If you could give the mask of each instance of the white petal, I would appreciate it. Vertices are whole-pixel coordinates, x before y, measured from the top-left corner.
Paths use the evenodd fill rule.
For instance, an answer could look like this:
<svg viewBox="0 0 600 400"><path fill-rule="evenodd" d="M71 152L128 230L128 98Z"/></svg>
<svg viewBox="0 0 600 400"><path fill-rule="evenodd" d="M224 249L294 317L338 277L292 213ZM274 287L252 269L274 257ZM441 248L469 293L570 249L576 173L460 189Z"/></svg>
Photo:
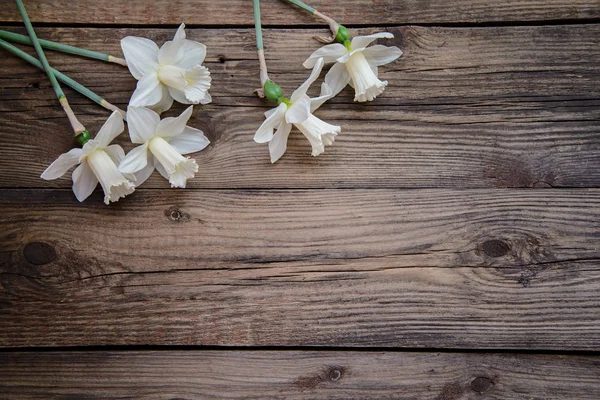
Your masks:
<svg viewBox="0 0 600 400"><path fill-rule="evenodd" d="M340 63L336 63L328 72L324 80L331 90L332 97L336 95L344 89L349 82L350 82L351 78L345 64Z"/></svg>
<svg viewBox="0 0 600 400"><path fill-rule="evenodd" d="M159 161L155 158L154 159L154 166L159 173L166 179L169 180L170 178L168 173L166 170Z"/></svg>
<svg viewBox="0 0 600 400"><path fill-rule="evenodd" d="M62 154L41 174L41 178L47 180L53 180L58 178L65 174L68 170L78 163L82 153L82 149L74 148L69 151L69 152Z"/></svg>
<svg viewBox="0 0 600 400"><path fill-rule="evenodd" d="M277 130L274 135L273 139L269 143L269 150L272 164L274 163L283 156L287 148L287 143L290 132L292 128L292 124L282 122Z"/></svg>
<svg viewBox="0 0 600 400"><path fill-rule="evenodd" d="M121 113L118 111L114 111L100 129L98 133L94 139L98 142L101 147L106 147L120 134L124 131L124 125Z"/></svg>
<svg viewBox="0 0 600 400"><path fill-rule="evenodd" d="M104 147L100 146L99 142L94 139L92 139L85 143L85 144L81 150L80 161L81 162L83 158L88 156L92 153L98 148L102 149Z"/></svg>
<svg viewBox="0 0 600 400"><path fill-rule="evenodd" d="M306 68L312 68L316 63L319 58L323 58L325 63L329 63L333 62L338 58L348 52L348 51L344 45L339 43L335 43L324 46L312 53L309 57L302 65Z"/></svg>
<svg viewBox="0 0 600 400"><path fill-rule="evenodd" d="M393 61L398 58L403 54L401 50L397 47L389 47L381 45L375 45L365 49L363 53L370 65L375 66L379 66L387 64Z"/></svg>
<svg viewBox="0 0 600 400"><path fill-rule="evenodd" d="M183 132L168 142L178 151L182 154L188 154L197 152L202 150L207 147L210 143L209 139L206 137L202 131L188 126L186 126Z"/></svg>
<svg viewBox="0 0 600 400"><path fill-rule="evenodd" d="M182 112L180 116L176 117L170 117L162 119L158 124L156 128L156 134L166 138L170 137L174 137L181 134L184 130L188 121L192 114L193 110L193 106L189 106L186 110Z"/></svg>
<svg viewBox="0 0 600 400"><path fill-rule="evenodd" d="M152 155L148 153L148 161L146 166L142 169L138 171L134 174L135 182L136 187L137 187L144 183L151 175L155 168L154 163L154 159Z"/></svg>
<svg viewBox="0 0 600 400"><path fill-rule="evenodd" d="M267 119L272 115L277 112L279 108L277 107L276 107L269 110L264 113L265 118Z"/></svg>
<svg viewBox="0 0 600 400"><path fill-rule="evenodd" d="M187 83L185 78L185 74L186 70L176 66L172 65L164 65L159 68L157 75L160 82L169 87L178 89L183 91Z"/></svg>
<svg viewBox="0 0 600 400"><path fill-rule="evenodd" d="M147 142L155 133L160 121L160 116L155 112L150 109L142 107L133 107L129 106L127 113L127 118L130 138L132 143L139 144Z"/></svg>
<svg viewBox="0 0 600 400"><path fill-rule="evenodd" d="M187 101L188 100L193 104L208 104L211 100L210 96L206 97L211 86L211 79L209 70L203 66L197 66L191 69L190 69L185 72L185 79L187 83L184 90Z"/></svg>
<svg viewBox="0 0 600 400"><path fill-rule="evenodd" d="M158 53L158 60L160 64L165 65L175 64L177 62L182 58L183 54L183 45L186 37L185 32L185 24L182 23L175 34L174 39L163 44Z"/></svg>
<svg viewBox="0 0 600 400"><path fill-rule="evenodd" d="M310 112L313 113L325 102L333 97L332 91L330 87L327 83L323 82L321 86L321 92L319 97L313 98L310 99Z"/></svg>
<svg viewBox="0 0 600 400"><path fill-rule="evenodd" d="M159 50L157 45L152 40L144 38L128 36L121 40L121 46L129 69L132 75L138 80L142 79L144 75L150 73L158 68L158 54Z"/></svg>
<svg viewBox="0 0 600 400"><path fill-rule="evenodd" d="M287 110L285 114L285 121L289 123L300 123L304 121L309 117L310 113L310 98L306 95L305 95L294 102Z"/></svg>
<svg viewBox="0 0 600 400"><path fill-rule="evenodd" d="M310 141L312 148L312 155L317 156L324 152L325 148L325 145L329 145L333 143L335 136L341 132L341 127L333 125L321 120L313 115L309 116L311 117L301 124L296 124L296 126L305 136Z"/></svg>
<svg viewBox="0 0 600 400"><path fill-rule="evenodd" d="M148 163L148 149L146 145L141 145L131 150L125 157L118 166L119 171L122 173L134 173L144 168Z"/></svg>
<svg viewBox="0 0 600 400"><path fill-rule="evenodd" d="M311 84L318 78L320 74L324 64L324 58L319 58L315 64L313 69L308 79L297 89L293 93L290 98L291 101L294 102L296 101L306 94Z"/></svg>
<svg viewBox="0 0 600 400"><path fill-rule="evenodd" d="M347 70L350 75L352 81L352 85L355 89L355 101L363 102L366 101L371 101L384 91L388 82L379 80L373 68L366 59L363 52L356 52L345 65Z"/></svg>
<svg viewBox="0 0 600 400"><path fill-rule="evenodd" d="M197 66L201 65L204 61L206 56L206 46L203 44L196 41L189 40L185 40L183 47L183 57L175 65L179 67L185 69L190 69Z"/></svg>
<svg viewBox="0 0 600 400"><path fill-rule="evenodd" d="M135 185L128 180L118 169L112 160L105 151L98 149L88 156L85 161L87 162L102 187L105 194L104 201L107 204L112 201L117 201L121 198L131 193L135 190Z"/></svg>
<svg viewBox="0 0 600 400"><path fill-rule="evenodd" d="M190 179L194 177L199 168L195 160L188 158L178 166L177 170L172 174L170 175L169 180L171 187L185 188L188 179Z"/></svg>
<svg viewBox="0 0 600 400"><path fill-rule="evenodd" d="M139 106L143 107L148 106L154 106L162 101L162 85L155 73L151 73L146 75L139 81L129 103L130 106Z"/></svg>
<svg viewBox="0 0 600 400"><path fill-rule="evenodd" d="M281 123L284 118L284 114L286 113L287 107L286 103L281 103L275 110L263 123L256 132L254 137L254 141L258 143L265 143L269 141L273 138L273 130Z"/></svg>
<svg viewBox="0 0 600 400"><path fill-rule="evenodd" d="M84 160L73 172L72 177L73 183L72 188L75 195L79 202L84 201L88 197L89 197L96 187L98 183L98 180L91 169L88 164Z"/></svg>
<svg viewBox="0 0 600 400"><path fill-rule="evenodd" d="M174 100L170 94L167 85L161 85L162 89L162 96L160 101L156 104L150 107L154 111L159 114L168 110L172 107Z"/></svg>
<svg viewBox="0 0 600 400"><path fill-rule="evenodd" d="M171 95L174 100L180 103L185 104L191 104L191 103L186 97L184 92L180 90L176 89L172 87L168 87L169 94Z"/></svg>
<svg viewBox="0 0 600 400"><path fill-rule="evenodd" d="M389 39L394 37L393 33L385 32L378 33L366 36L357 36L352 39L351 46L352 50L356 50L359 49L364 48L374 41L381 38L385 38Z"/></svg>
<svg viewBox="0 0 600 400"><path fill-rule="evenodd" d="M122 160L125 156L124 150L123 150L121 146L114 144L116 145L111 145L105 148L104 151L106 152L116 165L119 165Z"/></svg>

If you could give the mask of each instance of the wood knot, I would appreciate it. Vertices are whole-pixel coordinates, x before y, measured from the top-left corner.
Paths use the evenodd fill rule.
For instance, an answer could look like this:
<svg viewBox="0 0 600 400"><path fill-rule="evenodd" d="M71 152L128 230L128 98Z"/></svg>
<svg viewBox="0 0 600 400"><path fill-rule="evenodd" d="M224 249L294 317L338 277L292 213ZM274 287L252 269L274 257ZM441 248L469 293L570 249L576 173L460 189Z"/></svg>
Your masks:
<svg viewBox="0 0 600 400"><path fill-rule="evenodd" d="M219 62L221 63L225 63L227 61L227 57L225 55L221 54L219 56L218 54L218 58L217 56Z"/></svg>
<svg viewBox="0 0 600 400"><path fill-rule="evenodd" d="M495 240L489 240L483 243L482 249L485 254L490 257L501 257L505 255L509 252L510 248L508 244L501 240L493 239Z"/></svg>
<svg viewBox="0 0 600 400"><path fill-rule="evenodd" d="M33 242L28 244L23 248L23 255L25 260L34 265L42 265L50 263L56 260L57 256L56 252L53 246L46 243L40 242Z"/></svg>
<svg viewBox="0 0 600 400"><path fill-rule="evenodd" d="M470 388L475 392L480 394L484 393L488 391L494 386L494 382L489 378L485 377L476 377L476 378L472 380L470 384Z"/></svg>
<svg viewBox="0 0 600 400"><path fill-rule="evenodd" d="M347 370L346 368L339 366L330 366L325 368L324 368L315 375L301 376L295 380L294 385L302 391L309 390L314 390L318 386L326 383L327 381L332 382L336 382L340 381L343 377Z"/></svg>
<svg viewBox="0 0 600 400"><path fill-rule="evenodd" d="M330 381L336 382L340 380L342 378L343 374L342 370L341 370L337 368L332 368L329 373L329 377Z"/></svg>
<svg viewBox="0 0 600 400"><path fill-rule="evenodd" d="M170 221L175 222L184 222L189 221L190 217L188 213L185 213L176 208L166 209L165 214Z"/></svg>

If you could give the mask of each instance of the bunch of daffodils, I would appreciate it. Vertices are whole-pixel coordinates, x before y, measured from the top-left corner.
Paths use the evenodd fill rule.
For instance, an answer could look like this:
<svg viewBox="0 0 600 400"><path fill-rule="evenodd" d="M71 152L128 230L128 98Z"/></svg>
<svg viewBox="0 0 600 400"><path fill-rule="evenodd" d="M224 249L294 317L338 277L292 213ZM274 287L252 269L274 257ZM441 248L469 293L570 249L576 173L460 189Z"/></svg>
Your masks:
<svg viewBox="0 0 600 400"><path fill-rule="evenodd" d="M115 202L133 192L135 188L146 181L155 169L175 188L185 188L189 179L193 178L199 169L197 162L188 155L202 150L211 144L202 131L187 125L193 111L193 105L210 103L211 74L203 64L206 56L206 45L186 38L184 23L180 25L173 38L160 47L150 39L131 36L122 39L120 43L125 59L58 43L38 40L21 0L15 0L30 37L0 30L0 47L45 70L81 146L59 156L40 176L47 180L57 179L76 166L72 173L73 191L79 201L86 200L99 183L103 190L105 203ZM312 148L312 157L324 153L326 146L332 146L342 127L322 120L315 113L324 103L338 94L349 84L354 90L354 102L371 101L383 93L388 82L379 78L378 67L392 62L402 55L401 49L372 43L379 39L391 39L394 35L386 32L352 38L348 29L299 0L284 0L306 10L327 22L333 35L330 39L317 38L328 44L313 52L302 65L312 71L307 80L288 97L284 97L282 88L268 77L261 30L259 0L253 0L261 83L259 95L277 103L277 107L265 112L265 120L255 133L254 142L268 144L271 163L277 162L286 152L288 139L294 127L306 137ZM44 54L43 47L125 65L138 83L131 96L126 113L72 79L51 67ZM113 112L93 139L72 111L58 81L68 85ZM130 141L137 145L126 156L122 146L110 143L125 130L123 119L127 121ZM311 85L317 81L325 64L333 64L320 86L320 95L313 97L307 95ZM170 109L174 102L191 105L177 117L161 118L161 113ZM33 44L39 57L39 61L6 41L7 40Z"/></svg>
<svg viewBox="0 0 600 400"><path fill-rule="evenodd" d="M133 192L135 188L145 182L155 169L174 187L185 188L188 179L193 178L199 169L196 161L183 155L197 152L207 147L210 143L201 130L186 125L193 113L193 106L188 107L180 116L161 119L160 112L170 109L174 101L186 104L207 104L212 100L208 92L211 83L210 72L202 64L206 55L206 48L203 44L186 39L183 23L177 31L173 40L167 42L160 48L150 39L135 37L125 37L121 42L127 66L138 83L127 110L126 117L131 142L140 146L134 148L126 156L121 146L110 143L124 131L123 112L115 110L93 140L87 131L77 137L82 147L73 149L59 157L40 176L48 180L60 178L73 166L78 165L72 175L74 194L79 201L85 200L99 183L104 190L104 203L115 202Z"/></svg>
<svg viewBox="0 0 600 400"><path fill-rule="evenodd" d="M381 45L368 46L376 40L393 38L392 34L386 32L352 38L347 28L298 0L286 0L320 17L329 23L333 36L328 42L336 41L313 52L304 63L304 67L313 69L309 79L288 98L283 97L281 88L268 77L262 41L259 0L253 0L254 5L258 55L260 63L262 89L259 93L278 103L278 107L265 113L266 119L256 132L254 138L256 143L268 143L271 162L274 163L282 157L287 147L287 140L293 126L297 127L309 141L312 147L312 156L317 156L323 153L326 145L332 145L341 128L323 121L313 114L323 103L340 93L348 84L355 89L354 101L359 102L372 101L384 91L388 83L378 78L378 67L390 63L402 55L400 48ZM324 64L334 63L324 78L319 96L311 99L307 94L308 87L316 81Z"/></svg>

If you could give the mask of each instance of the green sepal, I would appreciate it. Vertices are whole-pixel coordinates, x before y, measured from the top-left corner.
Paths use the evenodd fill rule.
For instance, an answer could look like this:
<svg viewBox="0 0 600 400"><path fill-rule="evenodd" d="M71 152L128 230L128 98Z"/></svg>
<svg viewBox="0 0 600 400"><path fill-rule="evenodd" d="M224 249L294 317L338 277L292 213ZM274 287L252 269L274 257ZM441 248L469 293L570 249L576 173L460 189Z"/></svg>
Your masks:
<svg viewBox="0 0 600 400"><path fill-rule="evenodd" d="M276 102L281 98L283 97L283 92L281 87L272 81L271 80L267 80L264 85L264 93L266 98L274 102Z"/></svg>
<svg viewBox="0 0 600 400"><path fill-rule="evenodd" d="M277 100L277 101L278 104L285 103L289 108L292 104L291 100L285 97L282 97Z"/></svg>
<svg viewBox="0 0 600 400"><path fill-rule="evenodd" d="M342 25L339 25L338 31L335 38L336 41L343 44L345 42L349 40L350 40L351 36L350 32L347 28Z"/></svg>
<svg viewBox="0 0 600 400"><path fill-rule="evenodd" d="M76 137L77 142L83 147L91 138L90 132L87 130L84 131L78 135Z"/></svg>

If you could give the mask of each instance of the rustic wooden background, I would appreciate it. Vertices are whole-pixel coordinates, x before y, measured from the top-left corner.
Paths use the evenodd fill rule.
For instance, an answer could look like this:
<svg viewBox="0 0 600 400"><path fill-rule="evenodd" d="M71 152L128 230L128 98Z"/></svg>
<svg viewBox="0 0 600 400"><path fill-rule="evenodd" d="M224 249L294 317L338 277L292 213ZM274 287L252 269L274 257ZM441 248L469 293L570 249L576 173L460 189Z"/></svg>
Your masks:
<svg viewBox="0 0 600 400"><path fill-rule="evenodd" d="M69 127L43 73L3 52L0 62L0 399L372 399L600 399L600 41L600 2L594 0L312 1L314 5L360 33L392 31L397 37L380 43L400 46L405 56L380 70L390 85L381 97L369 104L354 104L350 88L320 109L319 116L344 128L341 137L321 156L312 159L308 143L298 132L292 135L286 156L271 166L266 146L253 143L252 136L270 105L251 93L259 86L250 0L127 0L25 0L39 37L119 55L121 37L133 35L168 41L182 19L189 26L188 36L208 45L207 63L213 77L213 104L196 107L192 125L203 129L213 144L195 156L201 169L187 190L173 190L157 175L127 199L106 207L99 191L81 205L72 195L69 177L45 183L38 176L60 153L70 150ZM300 63L319 45L310 37L327 32L323 25L301 11L274 0L263 0L266 52L271 74L289 93L308 76ZM49 52L51 64L123 108L136 84L125 67ZM74 110L88 127L97 130L109 113L67 89ZM24 32L13 2L0 0L1 29ZM129 150L125 134L119 140Z"/></svg>

